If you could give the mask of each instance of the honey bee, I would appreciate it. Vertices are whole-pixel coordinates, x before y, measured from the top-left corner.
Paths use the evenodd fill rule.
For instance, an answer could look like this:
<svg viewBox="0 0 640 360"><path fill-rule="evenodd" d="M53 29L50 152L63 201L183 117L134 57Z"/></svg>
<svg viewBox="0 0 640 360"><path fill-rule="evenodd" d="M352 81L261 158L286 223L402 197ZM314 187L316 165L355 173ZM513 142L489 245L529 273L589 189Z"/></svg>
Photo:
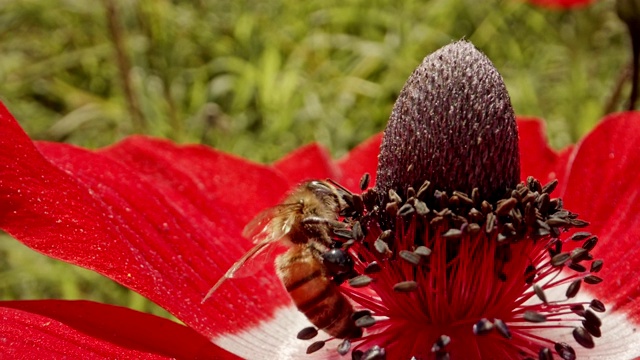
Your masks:
<svg viewBox="0 0 640 360"><path fill-rule="evenodd" d="M331 235L334 229L347 227L344 223L338 221L340 212L347 206L343 197L348 191L329 182L314 180L302 184L287 197L283 203L262 212L246 226L242 235L253 240L256 245L239 259L214 286L204 299L208 299L224 281L233 277L236 273L247 261L260 255L272 243L279 242L288 246L288 250L275 259L276 272L296 306L316 327L337 338L356 338L362 336L362 330L356 326L351 316L355 312L348 299L340 292L337 284L330 279L331 275L324 263L322 255L329 252L333 243Z"/></svg>

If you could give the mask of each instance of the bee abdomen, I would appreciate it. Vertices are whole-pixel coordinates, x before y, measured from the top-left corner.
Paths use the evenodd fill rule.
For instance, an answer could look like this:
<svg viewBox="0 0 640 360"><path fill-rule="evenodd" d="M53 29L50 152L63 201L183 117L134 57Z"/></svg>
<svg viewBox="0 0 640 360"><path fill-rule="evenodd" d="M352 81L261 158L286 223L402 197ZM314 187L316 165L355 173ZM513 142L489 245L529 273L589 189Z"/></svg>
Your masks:
<svg viewBox="0 0 640 360"><path fill-rule="evenodd" d="M361 329L357 327L351 317L353 309L346 297L339 291L338 286L325 276L320 261L306 249L298 249L292 248L286 253L279 257L276 263L279 276L297 307L317 327L337 338L352 338L361 336Z"/></svg>

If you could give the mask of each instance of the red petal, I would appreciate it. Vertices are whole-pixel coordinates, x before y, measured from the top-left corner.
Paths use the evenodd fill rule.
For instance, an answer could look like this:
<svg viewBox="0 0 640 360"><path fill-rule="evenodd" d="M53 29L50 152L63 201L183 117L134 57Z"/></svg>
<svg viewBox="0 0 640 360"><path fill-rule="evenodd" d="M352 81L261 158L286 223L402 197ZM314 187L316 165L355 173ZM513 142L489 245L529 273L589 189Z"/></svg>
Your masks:
<svg viewBox="0 0 640 360"><path fill-rule="evenodd" d="M313 143L297 149L276 162L273 166L282 173L292 187L306 180L331 178L335 180L339 180L339 170L333 163L327 150L315 143Z"/></svg>
<svg viewBox="0 0 640 360"><path fill-rule="evenodd" d="M100 358L161 359L168 358L191 359L231 359L236 357L216 346L193 330L169 320L121 307L85 301L44 300L46 301L14 301L0 302L0 337L2 341L0 348L0 358L39 358L46 357L59 358L63 357L93 359Z"/></svg>
<svg viewBox="0 0 640 360"><path fill-rule="evenodd" d="M211 286L251 244L239 235L245 222L260 208L278 202L288 187L281 178L268 168L198 146L178 148L167 142L135 138L100 153L93 153L66 145L41 143L37 146L45 157L40 154L3 106L0 110L0 214L0 226L30 247L46 254L99 272L146 296L207 337L213 337L223 333L239 331L268 317L279 307L289 303L289 298L270 268L253 278L228 281L212 300L202 305L201 301Z"/></svg>
<svg viewBox="0 0 640 360"><path fill-rule="evenodd" d="M379 153L383 134L379 133L366 140L336 162L342 173L341 184L352 191L358 191L360 180L364 173L369 173L371 177L369 187L375 186L375 180Z"/></svg>
<svg viewBox="0 0 640 360"><path fill-rule="evenodd" d="M543 183L543 184L551 180L558 178L560 174L556 170L558 160L558 156L548 145L545 131L544 124L541 120L533 118L523 118L521 117L517 119L519 136L519 143L521 163L521 179L524 180L529 176L533 176Z"/></svg>
<svg viewBox="0 0 640 360"><path fill-rule="evenodd" d="M592 292L609 304L613 304L613 309L623 309L635 322L640 320L640 278L633 275L640 266L640 248L637 243L640 236L640 174L638 167L640 163L640 112L629 112L609 116L580 143L575 151L573 160L569 162L570 167L564 192L565 207L580 214L583 219L592 222L588 230L600 236L600 244L593 250L594 257L605 259L604 268L600 274L606 281L593 288Z"/></svg>

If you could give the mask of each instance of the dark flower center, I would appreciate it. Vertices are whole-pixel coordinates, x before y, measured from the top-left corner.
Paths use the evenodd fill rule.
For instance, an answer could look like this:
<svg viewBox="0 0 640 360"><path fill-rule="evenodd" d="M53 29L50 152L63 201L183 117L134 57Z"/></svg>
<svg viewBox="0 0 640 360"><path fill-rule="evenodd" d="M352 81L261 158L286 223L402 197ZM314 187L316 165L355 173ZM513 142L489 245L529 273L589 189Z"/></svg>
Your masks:
<svg viewBox="0 0 640 360"><path fill-rule="evenodd" d="M543 186L532 177L520 184L518 138L515 117L502 79L489 60L468 42L456 42L428 56L409 78L395 105L382 142L375 187L367 190L368 176L363 177L360 196L341 189L345 205L340 214L350 230L334 229L336 247L352 258L348 269L333 273L333 279L358 308L353 315L356 325L364 329L362 337L342 341L337 351L345 355L350 349L355 359L446 359L515 359L530 358L551 359L555 354L564 359L575 359L575 344L588 349L594 347L593 337L600 337L600 321L595 313L605 311L599 300L581 301L575 299L582 286L594 285L602 281L597 275L602 266L602 260L594 260L590 252L597 243L597 237L586 232L574 230L589 225L575 214L563 208L562 200L551 196L557 184L555 180ZM327 270L332 273L330 257L326 257ZM569 342L565 342L563 334L573 334ZM317 342L310 350L320 349Z"/></svg>
<svg viewBox="0 0 640 360"><path fill-rule="evenodd" d="M595 274L602 268L602 261L593 259L590 253L598 239L587 232L577 232L565 237L568 229L589 225L564 208L560 199L549 197L558 182L554 181L544 186L531 177L492 204L483 199L478 189L469 194L455 191L449 194L436 190L428 180L417 191L411 187L406 189L407 200L391 190L379 207L377 193L371 189L360 195L345 195L349 205L343 213L352 225L352 233L339 235L347 240L343 245L354 258L354 273L341 290L365 310L356 313L356 323L366 329L364 338L351 341L359 343L354 350L355 357L364 356L372 348L379 358L381 350L395 358L430 358L479 359L490 355L502 358L545 357L554 352L564 359L575 358L575 352L569 344L546 337L544 330L557 328L572 332L576 342L586 348L593 348L593 336L600 337L600 322L595 313L605 309L599 300L588 302L572 301L583 284L592 285L602 281ZM546 293L561 288L562 298L550 298Z"/></svg>

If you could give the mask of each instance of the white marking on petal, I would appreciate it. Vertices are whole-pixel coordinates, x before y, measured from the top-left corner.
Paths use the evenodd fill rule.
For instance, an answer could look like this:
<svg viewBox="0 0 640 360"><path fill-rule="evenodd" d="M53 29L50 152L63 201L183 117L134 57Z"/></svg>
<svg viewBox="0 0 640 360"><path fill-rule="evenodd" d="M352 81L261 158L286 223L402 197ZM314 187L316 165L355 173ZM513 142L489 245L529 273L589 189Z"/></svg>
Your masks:
<svg viewBox="0 0 640 360"><path fill-rule="evenodd" d="M312 325L305 316L294 307L290 306L276 310L272 318L264 320L258 325L234 334L225 334L211 339L212 342L230 352L247 359L280 359L284 360L303 359L341 359L336 349L341 340L335 340L327 343L324 348L311 355L306 354L307 347L316 341L328 339L330 337L321 331L313 340L299 340L296 336L298 332L304 328Z"/></svg>
<svg viewBox="0 0 640 360"><path fill-rule="evenodd" d="M611 311L611 305L604 302L607 312L600 313L595 312L602 321L601 331L603 336L599 338L593 338L596 345L594 349L586 349L576 343L573 337L571 328L560 328L540 329L537 334L553 341L567 343L574 348L578 359L597 360L620 360L635 359L640 357L640 330L640 325L631 321L623 311ZM597 296L589 291L591 285L583 284L577 296L568 301L573 302L581 302L588 303ZM550 289L545 289L545 293L550 301L566 299L565 294L567 286L557 286ZM581 326L580 322L564 322L564 324L574 326ZM527 304L539 303L539 299L535 298ZM566 272L560 276L567 276Z"/></svg>

